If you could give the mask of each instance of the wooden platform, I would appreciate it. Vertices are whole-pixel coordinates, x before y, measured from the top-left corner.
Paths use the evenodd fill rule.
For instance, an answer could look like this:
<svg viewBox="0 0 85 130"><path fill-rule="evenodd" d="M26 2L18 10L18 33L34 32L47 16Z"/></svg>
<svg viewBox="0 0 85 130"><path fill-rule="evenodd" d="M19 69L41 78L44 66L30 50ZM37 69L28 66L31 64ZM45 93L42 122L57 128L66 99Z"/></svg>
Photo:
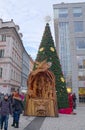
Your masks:
<svg viewBox="0 0 85 130"><path fill-rule="evenodd" d="M52 117L58 116L58 113L57 113L55 104L53 100L47 99L36 99L38 98L35 99L31 98L30 100L29 98L27 109L27 113L26 111L27 115L34 116L54 116Z"/></svg>

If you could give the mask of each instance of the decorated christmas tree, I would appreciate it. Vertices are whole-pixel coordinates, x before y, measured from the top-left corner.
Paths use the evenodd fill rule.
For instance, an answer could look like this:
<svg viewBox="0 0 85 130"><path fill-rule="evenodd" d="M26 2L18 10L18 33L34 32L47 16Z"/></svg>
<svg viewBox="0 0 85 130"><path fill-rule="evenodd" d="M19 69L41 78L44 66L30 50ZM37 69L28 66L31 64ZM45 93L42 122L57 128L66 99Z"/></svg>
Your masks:
<svg viewBox="0 0 85 130"><path fill-rule="evenodd" d="M46 61L49 62L51 65L50 70L54 73L56 81L56 88L57 100L59 110L61 108L67 108L68 106L68 96L66 87L66 83L63 75L62 70L60 63L60 61L55 48L53 39L51 33L50 28L48 23L47 22L45 29L41 42L38 52L37 56L36 61L41 62L44 60L48 60ZM35 62L35 66L34 64L35 67L34 68L35 70L37 66Z"/></svg>

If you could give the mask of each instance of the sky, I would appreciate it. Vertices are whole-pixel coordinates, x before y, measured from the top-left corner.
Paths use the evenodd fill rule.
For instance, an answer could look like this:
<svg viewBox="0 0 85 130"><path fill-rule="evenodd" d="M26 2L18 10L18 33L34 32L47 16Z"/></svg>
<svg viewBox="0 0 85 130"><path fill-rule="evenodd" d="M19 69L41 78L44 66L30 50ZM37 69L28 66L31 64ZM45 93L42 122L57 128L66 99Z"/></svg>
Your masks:
<svg viewBox="0 0 85 130"><path fill-rule="evenodd" d="M51 17L51 21L49 22L54 42L55 40L54 31L53 14L53 4L57 4L63 2L68 3L85 2L84 0L52 0L0 0L0 18L3 19L4 23L6 21L11 21L9 20L13 19L14 23L20 26L20 31L23 35L23 38L22 38L24 46L30 56L35 60L38 50L40 43L42 39L43 33L45 28L46 20L45 21L46 16L50 16Z"/></svg>

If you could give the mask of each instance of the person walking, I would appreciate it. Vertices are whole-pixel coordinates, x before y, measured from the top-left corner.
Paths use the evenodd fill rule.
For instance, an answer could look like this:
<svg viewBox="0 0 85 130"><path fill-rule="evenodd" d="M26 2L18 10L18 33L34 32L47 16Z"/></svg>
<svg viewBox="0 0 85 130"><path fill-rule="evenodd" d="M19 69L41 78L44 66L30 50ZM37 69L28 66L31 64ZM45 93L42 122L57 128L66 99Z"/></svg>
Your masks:
<svg viewBox="0 0 85 130"><path fill-rule="evenodd" d="M16 92L13 97L13 105L12 103L13 111L13 122L11 126L16 127L14 128L19 128L19 125L20 115L22 112L24 108L23 105L22 101L18 92Z"/></svg>
<svg viewBox="0 0 85 130"><path fill-rule="evenodd" d="M0 125L1 129L2 130L3 128L3 124L4 126L4 130L8 130L8 124L9 114L12 114L12 107L8 99L8 95L6 95L8 94L4 95L4 99L0 102L1 112L0 110L1 118L1 127Z"/></svg>

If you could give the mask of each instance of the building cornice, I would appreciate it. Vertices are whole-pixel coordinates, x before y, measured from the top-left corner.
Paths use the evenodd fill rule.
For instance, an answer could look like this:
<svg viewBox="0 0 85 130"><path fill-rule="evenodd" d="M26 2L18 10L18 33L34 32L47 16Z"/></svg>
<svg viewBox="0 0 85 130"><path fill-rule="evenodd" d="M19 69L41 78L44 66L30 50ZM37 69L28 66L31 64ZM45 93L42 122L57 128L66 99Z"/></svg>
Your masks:
<svg viewBox="0 0 85 130"><path fill-rule="evenodd" d="M78 3L77 2L76 3L64 3L64 2L58 3L58 4L53 4L53 8L56 8L56 5L58 7L58 6L62 6L63 7L63 6L67 6L67 5L74 5L75 6L75 5L82 5L85 4L85 2L78 2ZM60 8L60 7L59 8Z"/></svg>
<svg viewBox="0 0 85 130"><path fill-rule="evenodd" d="M14 33L16 35L13 36L16 36L18 41L20 42L24 50L23 42L20 36L15 27L1 27L0 30L1 33L5 33L11 35L12 37ZM11 33L12 31L13 33Z"/></svg>

